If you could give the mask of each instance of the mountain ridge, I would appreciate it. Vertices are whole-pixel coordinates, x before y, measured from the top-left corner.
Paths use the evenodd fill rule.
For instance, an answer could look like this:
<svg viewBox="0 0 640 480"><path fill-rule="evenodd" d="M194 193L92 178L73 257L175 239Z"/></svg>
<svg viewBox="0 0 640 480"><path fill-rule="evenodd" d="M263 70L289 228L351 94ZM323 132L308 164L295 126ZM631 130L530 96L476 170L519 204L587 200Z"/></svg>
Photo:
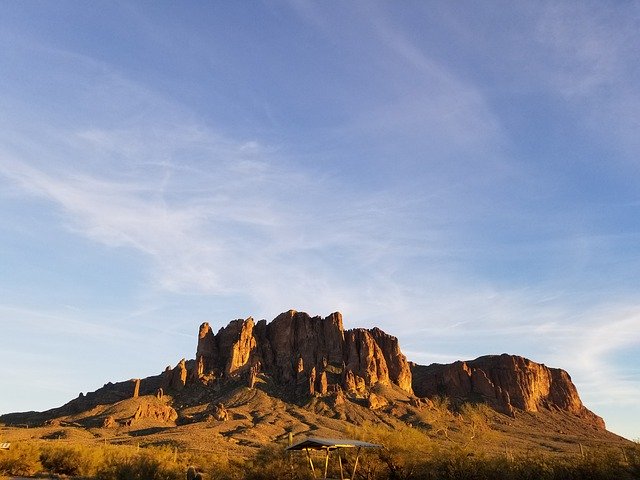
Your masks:
<svg viewBox="0 0 640 480"><path fill-rule="evenodd" d="M195 359L182 360L157 375L106 384L97 390L83 394L61 406L47 411L5 414L0 419L5 425L64 426L96 430L98 436L115 436L125 442L147 435L175 442L179 432L197 425L217 431L236 447L256 447L268 438L286 438L288 432L339 435L350 425L380 424L399 429L403 425L446 433L448 429L439 425L444 421L462 428L466 421L466 405L483 405L490 410L482 410L495 429L544 428L547 435L556 438L560 432L597 441L617 442L624 440L606 431L603 420L584 406L568 373L515 355L490 355L450 364L419 365L408 361L402 352L397 338L376 327L344 329L341 313L335 312L324 318L289 309L269 322L250 318L233 320L215 332L206 321L198 329Z"/></svg>

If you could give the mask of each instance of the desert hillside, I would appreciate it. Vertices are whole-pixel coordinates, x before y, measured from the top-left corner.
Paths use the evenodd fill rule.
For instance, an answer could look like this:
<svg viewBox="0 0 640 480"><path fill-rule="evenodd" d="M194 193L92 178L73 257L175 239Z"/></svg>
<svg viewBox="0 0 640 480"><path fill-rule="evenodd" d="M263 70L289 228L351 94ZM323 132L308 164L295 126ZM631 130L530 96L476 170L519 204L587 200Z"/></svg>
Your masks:
<svg viewBox="0 0 640 480"><path fill-rule="evenodd" d="M606 430L603 420L584 406L568 373L515 355L491 355L447 365L417 365L407 360L396 338L378 329L344 329L340 312L322 318L291 310L269 322L250 318L235 320L215 333L207 322L200 326L195 339L195 359L183 359L155 376L105 384L101 389L79 396L62 406L43 412L12 413L0 417L2 438L11 441L42 439L86 444L99 443L163 446L194 452L209 452L245 458L266 445L287 443L290 434L295 438L306 436L384 438L390 432L417 432L424 440L446 448L470 449L477 453L511 455L535 452L556 456L584 454L584 449L626 448L630 442Z"/></svg>

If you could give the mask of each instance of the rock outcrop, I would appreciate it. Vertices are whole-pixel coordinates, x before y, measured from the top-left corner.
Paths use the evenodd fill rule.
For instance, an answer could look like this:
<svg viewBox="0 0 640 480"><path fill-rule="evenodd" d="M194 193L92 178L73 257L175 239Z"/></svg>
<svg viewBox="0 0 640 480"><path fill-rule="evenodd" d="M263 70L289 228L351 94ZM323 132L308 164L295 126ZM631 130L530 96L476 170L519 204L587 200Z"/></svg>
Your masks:
<svg viewBox="0 0 640 480"><path fill-rule="evenodd" d="M218 403L220 404L215 405L213 409L212 416L215 420L220 421L226 421L229 419L229 415L228 411L222 403Z"/></svg>
<svg viewBox="0 0 640 480"><path fill-rule="evenodd" d="M377 410L382 408L388 405L388 401L384 397L377 395L372 392L367 399L367 405L369 409L373 410Z"/></svg>
<svg viewBox="0 0 640 480"><path fill-rule="evenodd" d="M133 389L132 398L137 398L139 395L140 387L140 383L141 383L140 379L132 379L131 381L133 384Z"/></svg>
<svg viewBox="0 0 640 480"><path fill-rule="evenodd" d="M148 396L157 401L158 407L142 407L129 419L131 423L142 417L171 422L178 416L169 404L183 406L207 398L214 398L222 392L241 386L256 390L265 389L287 402L307 402L311 396L324 397L320 404L345 411L350 401L380 412L393 409L398 397L415 409L430 408L433 397L448 397L455 406L467 401L485 403L497 411L514 416L519 411L535 412L545 410L554 410L571 413L598 428L605 428L602 419L584 407L567 372L536 363L521 357L508 355L486 356L470 361L460 361L447 365L434 364L427 366L409 364L400 349L397 339L377 328L344 330L342 315L336 312L324 318L290 310L277 316L273 321L246 319L235 320L215 333L208 322L200 326L195 360L182 360L174 367L169 366L160 375L108 384L97 390L80 396L61 407L43 413L37 421L88 411L95 407ZM221 403L210 410L209 415L220 422L228 419L228 411ZM20 423L19 416L4 416L8 421Z"/></svg>
<svg viewBox="0 0 640 480"><path fill-rule="evenodd" d="M142 402L138 407L131 418L129 418L126 424L129 426L140 420L149 419L162 422L173 422L179 417L175 409L168 405L160 404L156 402Z"/></svg>
<svg viewBox="0 0 640 480"><path fill-rule="evenodd" d="M117 423L115 419L112 415L108 415L110 416L105 417L102 424L102 428L113 428L117 426Z"/></svg>
<svg viewBox="0 0 640 480"><path fill-rule="evenodd" d="M180 390L186 385L188 371L187 373L186 363L185 359L182 359L171 372L169 387L175 390Z"/></svg>
<svg viewBox="0 0 640 480"><path fill-rule="evenodd" d="M257 372L262 372L271 376L281 385L293 385L298 394L325 394L331 389L331 385L339 385L349 392L362 393L375 384L394 385L411 394L411 374L408 362L399 348L397 339L376 328L370 330L362 329L344 330L341 313L334 313L325 318L311 317L307 313L291 310L280 315L268 324L264 319L256 323L252 318L235 320L214 334L209 324L204 322L200 327L196 355L197 374L204 380L247 375L249 385L254 385Z"/></svg>
<svg viewBox="0 0 640 480"><path fill-rule="evenodd" d="M566 371L547 367L519 356L503 354L485 356L469 361L459 361L447 365L435 364L424 366L412 364L413 390L420 397L442 396L464 401L483 401L498 411L512 416L517 409L535 413L542 409L567 411L585 419L599 428L604 428L603 420L585 407L582 403L575 387Z"/></svg>

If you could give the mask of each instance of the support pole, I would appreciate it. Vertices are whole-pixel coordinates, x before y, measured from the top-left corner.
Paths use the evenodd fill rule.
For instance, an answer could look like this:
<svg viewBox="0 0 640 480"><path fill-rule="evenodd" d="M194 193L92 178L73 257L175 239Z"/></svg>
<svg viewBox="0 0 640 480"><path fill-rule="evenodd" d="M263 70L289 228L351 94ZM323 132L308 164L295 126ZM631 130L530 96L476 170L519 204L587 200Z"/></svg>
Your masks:
<svg viewBox="0 0 640 480"><path fill-rule="evenodd" d="M340 452L338 458L339 459L340 475L340 479L343 480L344 480L343 467L342 460Z"/></svg>
<svg viewBox="0 0 640 480"><path fill-rule="evenodd" d="M354 479L358 463L361 447L358 447L356 458L354 464L353 470L352 472L351 479Z"/></svg>
<svg viewBox="0 0 640 480"><path fill-rule="evenodd" d="M327 479L328 468L328 464L329 458L330 450L328 447L326 450L325 462L324 473L324 479Z"/></svg>
<svg viewBox="0 0 640 480"><path fill-rule="evenodd" d="M315 479L316 477L314 466L311 458L310 453L308 448L305 449L309 463L313 478Z"/></svg>
<svg viewBox="0 0 640 480"><path fill-rule="evenodd" d="M288 457L291 476L292 479L294 476L294 467L293 462L292 453L289 449L288 453ZM288 439L289 445L290 447L293 443L293 438L291 430L288 434Z"/></svg>

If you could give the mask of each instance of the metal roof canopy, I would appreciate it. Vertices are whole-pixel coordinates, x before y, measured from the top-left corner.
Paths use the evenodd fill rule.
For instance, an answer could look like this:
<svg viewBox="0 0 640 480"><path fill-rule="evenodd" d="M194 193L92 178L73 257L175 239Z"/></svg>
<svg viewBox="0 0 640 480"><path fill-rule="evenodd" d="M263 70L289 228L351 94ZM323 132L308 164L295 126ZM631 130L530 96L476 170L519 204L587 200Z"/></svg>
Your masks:
<svg viewBox="0 0 640 480"><path fill-rule="evenodd" d="M316 471L310 455L310 450L323 450L326 452L325 459L324 474L323 479L327 479L328 463L330 451L342 448L357 448L356 457L350 479L354 479L361 450L363 448L382 448L382 445L351 439L336 439L313 437L309 437L287 447L286 450L292 451L295 450L305 450L312 474L314 479L316 478ZM342 457L338 455L340 470L340 480L350 480L344 476Z"/></svg>

